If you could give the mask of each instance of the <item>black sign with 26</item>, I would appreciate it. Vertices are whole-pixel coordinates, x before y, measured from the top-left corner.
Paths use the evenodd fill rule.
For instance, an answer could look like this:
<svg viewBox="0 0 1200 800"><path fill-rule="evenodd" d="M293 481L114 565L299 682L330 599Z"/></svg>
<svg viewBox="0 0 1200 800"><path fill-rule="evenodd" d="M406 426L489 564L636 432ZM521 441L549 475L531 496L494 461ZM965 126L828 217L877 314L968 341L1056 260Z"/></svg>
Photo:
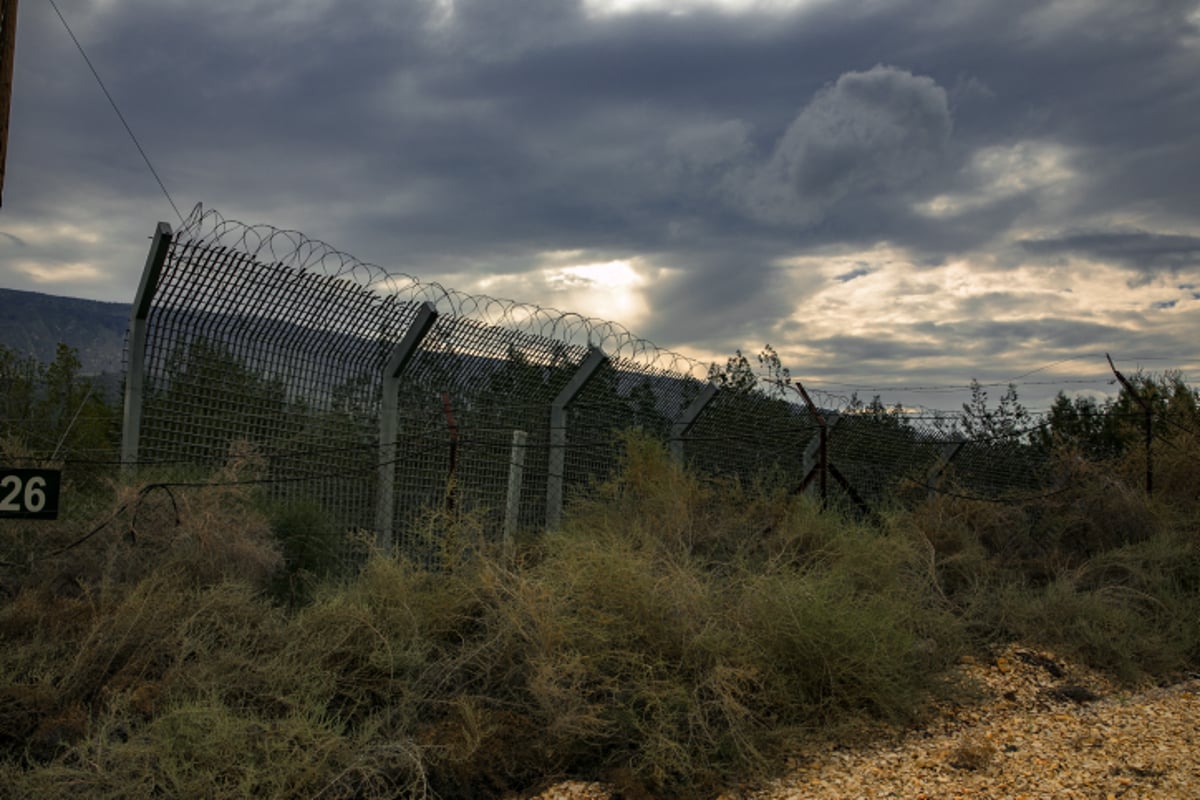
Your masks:
<svg viewBox="0 0 1200 800"><path fill-rule="evenodd" d="M61 475L60 471L45 469L29 469L0 467L0 518L56 519L58 515Z"/></svg>

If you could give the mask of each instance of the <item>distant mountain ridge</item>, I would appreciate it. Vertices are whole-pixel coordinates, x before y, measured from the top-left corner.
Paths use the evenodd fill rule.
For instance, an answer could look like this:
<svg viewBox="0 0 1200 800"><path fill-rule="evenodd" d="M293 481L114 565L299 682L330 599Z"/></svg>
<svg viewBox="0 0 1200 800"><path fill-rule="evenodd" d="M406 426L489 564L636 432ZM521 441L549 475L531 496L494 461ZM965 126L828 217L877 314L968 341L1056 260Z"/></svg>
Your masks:
<svg viewBox="0 0 1200 800"><path fill-rule="evenodd" d="M53 361L57 344L62 342L78 351L84 375L118 374L122 371L125 337L131 309L127 304L80 299L12 289L0 289L0 343L19 354L32 356L45 363Z"/></svg>

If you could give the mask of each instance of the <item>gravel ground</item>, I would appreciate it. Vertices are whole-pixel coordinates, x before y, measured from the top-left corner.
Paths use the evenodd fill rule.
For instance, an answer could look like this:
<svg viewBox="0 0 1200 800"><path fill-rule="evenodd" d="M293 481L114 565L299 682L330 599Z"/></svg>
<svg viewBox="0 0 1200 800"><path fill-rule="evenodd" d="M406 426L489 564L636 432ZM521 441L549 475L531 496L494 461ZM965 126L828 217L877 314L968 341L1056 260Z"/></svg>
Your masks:
<svg viewBox="0 0 1200 800"><path fill-rule="evenodd" d="M1200 797L1200 680L1195 675L1165 688L1151 687L1136 691L1119 690L1101 675L1072 666L1049 653L1012 645L988 660L965 660L960 669L982 695L976 703L942 706L931 722L858 749L828 745L794 756L785 775L767 786L730 789L717 800L849 800L887 798L914 800L1127 800L1191 800ZM616 800L602 784L569 782L546 789L535 800Z"/></svg>

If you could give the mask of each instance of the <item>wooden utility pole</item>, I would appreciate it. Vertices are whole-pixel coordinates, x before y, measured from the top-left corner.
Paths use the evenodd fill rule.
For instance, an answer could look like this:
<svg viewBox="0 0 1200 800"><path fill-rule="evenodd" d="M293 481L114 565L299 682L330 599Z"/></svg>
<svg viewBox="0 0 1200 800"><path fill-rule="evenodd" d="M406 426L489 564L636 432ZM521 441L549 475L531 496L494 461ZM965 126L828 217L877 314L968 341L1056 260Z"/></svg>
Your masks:
<svg viewBox="0 0 1200 800"><path fill-rule="evenodd" d="M9 113L11 101L18 0L0 0L0 198L2 198L9 133Z"/></svg>

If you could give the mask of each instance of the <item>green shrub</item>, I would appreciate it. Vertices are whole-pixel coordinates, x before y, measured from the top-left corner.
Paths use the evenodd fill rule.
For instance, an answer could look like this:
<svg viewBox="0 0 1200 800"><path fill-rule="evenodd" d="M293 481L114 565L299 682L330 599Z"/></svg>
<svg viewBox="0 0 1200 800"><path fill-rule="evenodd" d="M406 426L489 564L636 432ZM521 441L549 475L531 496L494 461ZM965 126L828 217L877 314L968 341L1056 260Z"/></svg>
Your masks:
<svg viewBox="0 0 1200 800"><path fill-rule="evenodd" d="M733 483L704 483L669 461L660 449L634 439L620 477L598 488L596 498L577 505L564 532L550 539L524 590L526 639L534 645L530 685L548 740L544 747L575 770L616 776L633 787L660 795L714 788L729 774L762 774L782 750L842 718L863 714L886 719L910 718L959 647L957 624L938 604L920 550L907 541L819 511L802 499L759 494Z"/></svg>
<svg viewBox="0 0 1200 800"><path fill-rule="evenodd" d="M518 553L494 553L473 515L432 511L423 526L434 556L419 563L373 553L355 575L331 574L320 514L299 505L280 510L271 522L238 486L147 495L136 535L99 537L24 574L0 606L0 782L15 796L150 797L154 796L501 797L563 775L608 778L628 795L696 796L776 770L785 752L863 719L887 722L912 720L964 648L1017 638L1132 678L1195 669L1200 657L1200 550L1193 511L1182 502L1108 490L1105 475L1084 471L1069 490L1013 507L943 497L888 514L884 526L868 525L760 487L701 479L672 464L660 447L634 437L627 444L624 471L575 504L563 528ZM278 603L280 570L303 577Z"/></svg>
<svg viewBox="0 0 1200 800"><path fill-rule="evenodd" d="M978 606L987 627L1011 639L1041 645L1130 681L1149 676L1167 676L1194 669L1200 662L1200 629L1195 622L1200 616L1200 551L1193 536L1170 531L1156 533L1148 540L1100 554L1073 571L1063 573L1046 586L1032 587L1012 581L993 596L991 604Z"/></svg>
<svg viewBox="0 0 1200 800"><path fill-rule="evenodd" d="M319 583L343 570L343 559L348 550L345 536L339 534L328 512L314 501L292 501L271 503L266 512L272 535L282 553L283 565L272 579L271 593L280 601L290 605L299 605L310 600L313 592Z"/></svg>

